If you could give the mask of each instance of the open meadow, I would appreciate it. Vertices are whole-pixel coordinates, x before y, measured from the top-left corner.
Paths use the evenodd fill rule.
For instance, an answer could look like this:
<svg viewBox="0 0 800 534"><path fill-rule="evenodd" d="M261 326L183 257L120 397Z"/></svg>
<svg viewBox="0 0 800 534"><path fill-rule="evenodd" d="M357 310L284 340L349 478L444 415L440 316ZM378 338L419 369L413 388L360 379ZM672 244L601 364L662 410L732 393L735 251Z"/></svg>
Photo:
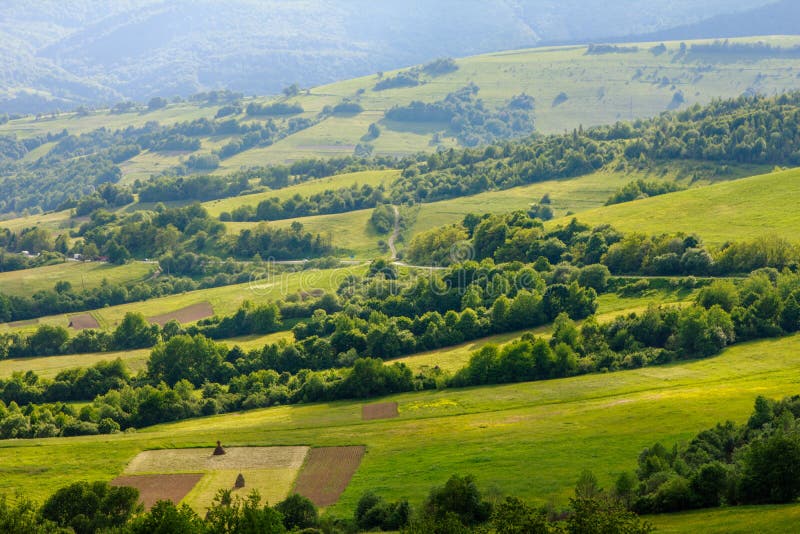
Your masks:
<svg viewBox="0 0 800 534"><path fill-rule="evenodd" d="M739 241L767 235L773 235L793 241L797 240L800 223L800 211L797 206L797 200L800 196L800 169L791 169L731 181L610 206L601 207L580 213L578 220L592 225L606 223L622 231L628 232L632 231L656 234L667 232L681 232L698 234L705 243L718 246L727 241ZM566 217L548 222L551 226L566 222Z"/></svg>
<svg viewBox="0 0 800 534"><path fill-rule="evenodd" d="M125 285L141 281L151 276L157 269L157 265L149 263L133 262L122 265L116 265L100 262L89 262L67 261L63 263L38 268L10 271L0 273L0 293L20 296L31 295L41 290L51 290L58 281L68 282L75 290L91 289L99 287L104 283L115 285Z"/></svg>
<svg viewBox="0 0 800 534"><path fill-rule="evenodd" d="M364 266L350 266L337 269L311 269L294 272L273 273L267 270L253 278L250 282L193 291L114 306L110 306L86 312L96 320L101 328L112 329L123 319L126 313L135 312L144 314L146 318L165 322L173 317L183 323L191 323L214 314L222 316L234 313L245 300L257 303L267 301L274 301L303 290L320 289L333 292L349 274L363 272ZM71 314L58 314L27 321L21 324L7 323L0 325L0 331L34 330L39 323L69 327Z"/></svg>
<svg viewBox="0 0 800 534"><path fill-rule="evenodd" d="M0 441L0 491L19 491L32 498L42 498L54 487L84 478L109 480L123 473L129 462L143 450L211 446L218 439L231 446L267 446L290 445L325 446L366 445L366 456L335 509L336 513L350 513L361 494L369 488L389 498L409 497L416 504L432 485L440 484L452 473L475 473L482 488L517 495L539 502L552 500L564 506L580 470L591 467L605 488L620 471L633 470L640 450L658 440L670 446L723 419L746 420L757 394L775 398L798 392L800 336L796 336L738 345L713 358L664 366L538 382L393 395L383 400L398 402L399 418L363 421L360 401L269 408L156 426L130 433L106 436ZM719 518L716 531L711 523L709 532L726 532L725 514L742 514L744 510L711 510L711 516ZM683 517L689 526L697 523L700 512L667 517L664 522L678 529ZM749 515L750 524L759 524L759 517ZM39 483L46 476L48 485Z"/></svg>
<svg viewBox="0 0 800 534"><path fill-rule="evenodd" d="M385 112L394 106L403 106L413 101L434 102L473 82L480 88L478 95L489 108L505 105L512 96L524 93L536 99L535 122L538 133L559 133L577 128L653 116L675 107L675 93L681 94L677 107L684 107L722 97L732 97L753 91L768 95L800 87L796 64L791 56L772 55L760 56L729 54L722 58L680 54L681 42L667 42L664 49L656 47L661 43L639 43L624 53L588 53L588 46L568 46L506 51L457 59L458 70L434 77L424 76L421 85L375 91L374 86L380 79L397 75L398 70L314 87L292 98L304 108L297 117L311 120L315 123L265 147L254 147L222 160L216 173L225 173L256 165L290 162L301 158L351 155L374 122L381 130L379 137L369 140L377 155L403 155L456 145L449 125L440 122L402 123L385 119ZM202 118L213 119L221 105L203 105L181 102L150 112L111 113L106 110L90 112L85 117L74 113L16 119L0 126L0 134L14 133L22 139L66 130L73 135L103 127L113 129L142 126L150 120L166 125ZM124 184L159 173L186 160L190 153L143 152L121 164ZM737 38L731 42L761 42L788 48L798 44L798 37ZM346 99L358 102L364 110L355 114L324 113L325 106L334 106ZM202 137L198 154L209 154L236 136ZM271 102L275 97L244 98L242 104ZM252 122L264 122L264 118L239 114L231 117ZM685 41L688 46L709 40Z"/></svg>

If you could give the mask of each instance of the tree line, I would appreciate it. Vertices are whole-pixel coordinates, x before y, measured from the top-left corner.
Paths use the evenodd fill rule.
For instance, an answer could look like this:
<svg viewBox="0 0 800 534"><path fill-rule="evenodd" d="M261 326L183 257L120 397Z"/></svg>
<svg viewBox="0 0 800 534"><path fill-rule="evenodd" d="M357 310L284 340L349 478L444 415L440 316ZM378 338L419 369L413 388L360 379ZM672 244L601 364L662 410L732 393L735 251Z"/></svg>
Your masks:
<svg viewBox="0 0 800 534"><path fill-rule="evenodd" d="M459 250L478 259L491 258L499 262L520 261L533 264L541 272L571 272L576 277L580 269L595 264L604 265L612 274L627 275L677 276L683 275L706 276L724 276L748 273L760 268L795 269L800 265L800 249L788 240L773 236L762 236L745 241L729 242L717 249L707 248L698 236L680 233L653 235L635 232L622 233L607 224L591 227L573 218L569 223L545 230L536 207L528 212L519 211L503 214L467 215L460 223L420 233L413 238L404 252L405 257L414 264L429 265L447 265L459 259Z"/></svg>
<svg viewBox="0 0 800 534"><path fill-rule="evenodd" d="M734 342L782 335L800 330L800 275L767 270L755 273L738 285L720 280L700 290L696 304L685 308L652 306L642 314L632 313L602 325L591 316L579 328L572 319L587 317L594 311L584 297L573 300L580 286L548 286L544 294L517 288L513 300L503 294L490 298L490 308L479 305L478 285L468 284L459 304L464 311L428 311L416 316L388 316L395 305L369 295L375 281L366 284L367 293L347 282L342 294L357 293L342 311L315 310L310 320L294 326L295 341L270 344L246 352L212 342L205 336L243 333L227 329L222 319L182 330L176 324L161 331L162 341L152 350L145 374L132 380L115 371L112 383L92 371L100 386L82 390L81 374L62 373L52 381L21 373L0 384L0 398L9 403L59 402L95 399L77 417L95 431L105 418L125 428L209 414L280 404L362 398L423 389L547 379L591 372L603 372L669 363L679 359L709 357ZM436 369L413 374L404 364L385 365L382 361L407 353L431 349L498 332L530 327L555 318L552 338L548 341L528 334L501 348L489 345L474 353L465 367L450 378ZM241 324L263 325L259 333L278 327L279 310L255 308L227 321L231 329ZM148 334L156 342L159 330L131 317L126 321L141 328L127 328L113 336L130 348ZM449 301L447 290L420 295L406 305L426 308L427 299ZM16 437L34 436L36 419L21 417ZM465 273L452 269L441 281L444 288ZM44 404L37 407L56 416L64 407ZM382 313L375 302L386 303Z"/></svg>
<svg viewBox="0 0 800 534"><path fill-rule="evenodd" d="M257 532L264 534L283 534L289 532L341 534L353 534L380 529L412 534L484 532L488 534L511 534L521 532L544 534L599 534L611 532L625 532L629 534L649 534L653 529L651 525L626 509L615 500L596 495L586 496L583 488L579 485L567 508L558 512L533 506L516 496L507 496L489 501L482 493L474 476L451 475L443 485L433 487L415 509L406 500L388 501L370 491L362 495L352 516L321 515L310 499L297 494L291 494L273 506L263 501L256 489L245 495L236 495L229 489L218 490L203 519L186 504L179 505L166 500L159 501L148 511L138 504L139 492L135 488L112 486L103 481L78 482L56 489L40 506L22 497L12 504L4 495L0 500L0 528L11 534L36 534L46 532L89 534L112 531L122 534L150 534L154 532L168 532L178 534L241 534Z"/></svg>

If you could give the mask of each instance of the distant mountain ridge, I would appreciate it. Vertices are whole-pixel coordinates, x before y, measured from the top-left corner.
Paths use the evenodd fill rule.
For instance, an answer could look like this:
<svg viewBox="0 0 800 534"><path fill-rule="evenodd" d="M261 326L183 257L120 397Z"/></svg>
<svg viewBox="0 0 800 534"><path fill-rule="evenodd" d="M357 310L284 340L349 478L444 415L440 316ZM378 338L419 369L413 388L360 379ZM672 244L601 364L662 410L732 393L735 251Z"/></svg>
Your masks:
<svg viewBox="0 0 800 534"><path fill-rule="evenodd" d="M606 35L617 36L656 31L700 21L725 13L769 6L771 0L707 0L700 7L692 0L651 0L645 9L636 0L457 0L377 2L369 0L320 0L316 1L258 0L88 0L48 1L6 0L0 22L0 113L46 111L59 107L69 109L83 103L106 104L127 99L146 100L153 96L187 95L200 91L225 88L250 94L273 94L294 82L306 87L424 62L442 56L460 57L479 53L534 46L543 42L564 39L587 41Z"/></svg>

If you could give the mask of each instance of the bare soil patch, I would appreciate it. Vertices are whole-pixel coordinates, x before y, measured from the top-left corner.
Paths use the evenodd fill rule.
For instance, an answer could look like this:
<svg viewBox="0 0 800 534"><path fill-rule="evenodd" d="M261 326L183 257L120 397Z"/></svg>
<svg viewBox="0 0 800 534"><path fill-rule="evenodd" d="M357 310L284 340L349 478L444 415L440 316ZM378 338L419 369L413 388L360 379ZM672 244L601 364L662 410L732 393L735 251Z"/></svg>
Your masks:
<svg viewBox="0 0 800 534"><path fill-rule="evenodd" d="M399 416L397 402L389 402L385 403L379 403L362 405L362 420L369 420L393 418Z"/></svg>
<svg viewBox="0 0 800 534"><path fill-rule="evenodd" d="M202 478L203 474L194 473L188 474L137 475L121 476L111 481L111 486L129 486L138 489L140 493L140 500L146 509L150 509L158 500L170 500L177 505Z"/></svg>
<svg viewBox="0 0 800 534"><path fill-rule="evenodd" d="M232 470L245 471L251 469L276 468L300 468L309 448L304 446L277 447L225 447L226 455L213 455L214 447L185 449L171 449L144 451L140 453L129 463L124 472L126 474L149 473L192 473L222 470Z"/></svg>
<svg viewBox="0 0 800 534"><path fill-rule="evenodd" d="M90 314L83 314L79 315L69 316L69 326L77 330L90 329L96 329L100 326L97 320Z"/></svg>
<svg viewBox="0 0 800 534"><path fill-rule="evenodd" d="M172 312L155 316L148 318L149 322L157 324L163 327L168 322L173 319L181 323L189 323L213 316L214 312L212 305L208 302L204 302L192 305Z"/></svg>
<svg viewBox="0 0 800 534"><path fill-rule="evenodd" d="M314 448L309 451L305 462L296 480L294 491L310 499L316 506L325 507L336 503L356 471L365 452L365 446L345 446L341 447L330 447Z"/></svg>

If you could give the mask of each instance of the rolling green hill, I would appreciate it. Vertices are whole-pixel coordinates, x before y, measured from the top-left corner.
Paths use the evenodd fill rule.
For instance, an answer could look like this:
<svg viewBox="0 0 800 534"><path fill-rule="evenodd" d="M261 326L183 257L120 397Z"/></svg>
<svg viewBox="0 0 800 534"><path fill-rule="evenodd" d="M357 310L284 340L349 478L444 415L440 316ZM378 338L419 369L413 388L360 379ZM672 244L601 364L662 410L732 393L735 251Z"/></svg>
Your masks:
<svg viewBox="0 0 800 534"><path fill-rule="evenodd" d="M552 499L564 505L582 468L591 468L606 488L619 472L634 469L638 453L656 440L670 444L690 438L699 431L725 419L745 420L757 394L776 398L797 392L799 336L739 345L711 359L666 366L532 383L396 395L385 400L399 402L399 419L361 421L360 403L346 402L272 408L163 425L118 435L0 442L1 491L18 490L36 500L50 493L52 487L83 479L112 479L142 449L207 446L219 438L229 445L367 445L368 453L334 511L349 514L362 493L369 489L391 498L408 497L416 504L432 485L441 483L452 473L474 473L483 487L521 496L542 503ZM748 514L750 525L761 524L747 509L730 508L664 517L664 522L677 531L690 529L707 513L711 519L707 532L726 532L729 515ZM797 505L775 508L784 519L796 514ZM42 486L40 476L46 476L50 484ZM776 520L772 512L763 521Z"/></svg>
<svg viewBox="0 0 800 534"><path fill-rule="evenodd" d="M797 200L800 196L800 170L793 169L736 180L645 199L588 210L579 215L579 220L591 224L608 223L623 231L635 231L648 233L677 232L696 233L709 244L720 245L727 241L739 241L765 235L774 235L794 241L797 241L797 230L800 226L800 212L797 208ZM567 218L549 222L553 224L565 223Z"/></svg>
<svg viewBox="0 0 800 534"><path fill-rule="evenodd" d="M472 82L480 88L478 95L490 109L505 105L512 96L525 93L535 98L535 128L541 133L557 133L580 127L655 115L667 110L751 92L771 94L800 87L795 59L790 53L774 52L755 55L739 51L716 54L692 54L692 45L704 41L689 41L684 53L679 42L671 42L661 49L656 42L595 49L591 52L586 46L553 47L502 52L458 59L456 71L440 75L422 74L419 86L373 90L378 81L396 76L397 70L313 88L290 99L302 106L303 112L290 118L310 119L312 124L267 147L254 146L222 161L217 172L227 172L249 166L291 161L304 157L352 154L355 146L367 139L377 154L400 155L457 143L448 124L431 122L401 122L387 120L384 115L388 109L414 101L433 102ZM0 127L0 133L28 137L67 130L71 134L84 133L103 126L112 129L144 125L148 120L167 125L199 118L213 119L222 104L179 103L155 110L139 109L128 113L90 112L87 117L69 114L12 120ZM125 181L146 177L179 164L191 154L209 154L239 136L200 137L201 147L195 152L143 152L119 164ZM737 43L765 42L785 51L800 43L800 38L791 37L740 38ZM353 113L332 113L324 108L340 103L345 99L358 103L364 111ZM225 117L247 122L263 123L266 119L242 114ZM381 135L373 139L365 138L369 125L376 123ZM242 99L241 105L269 102L264 98ZM290 117L275 117L277 124L286 124Z"/></svg>

